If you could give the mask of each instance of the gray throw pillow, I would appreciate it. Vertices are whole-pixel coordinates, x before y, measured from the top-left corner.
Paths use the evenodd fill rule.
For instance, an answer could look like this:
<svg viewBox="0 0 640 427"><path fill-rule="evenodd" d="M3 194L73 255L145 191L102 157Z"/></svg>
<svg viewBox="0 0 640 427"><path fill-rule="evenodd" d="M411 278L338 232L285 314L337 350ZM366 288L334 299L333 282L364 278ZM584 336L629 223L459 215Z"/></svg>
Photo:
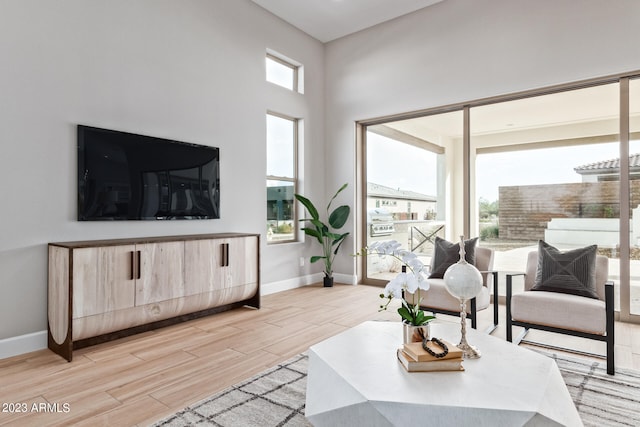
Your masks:
<svg viewBox="0 0 640 427"><path fill-rule="evenodd" d="M538 246L538 262L535 281L531 291L545 291L565 293L597 299L595 275L595 264L597 252L597 244L586 247L562 252L540 239Z"/></svg>
<svg viewBox="0 0 640 427"><path fill-rule="evenodd" d="M448 268L460 260L460 246L459 242L453 243L436 236L434 244L434 255L431 264L431 273L429 278L443 278L444 274ZM475 249L478 239L478 237L464 241L465 253L465 260L470 264L475 265Z"/></svg>

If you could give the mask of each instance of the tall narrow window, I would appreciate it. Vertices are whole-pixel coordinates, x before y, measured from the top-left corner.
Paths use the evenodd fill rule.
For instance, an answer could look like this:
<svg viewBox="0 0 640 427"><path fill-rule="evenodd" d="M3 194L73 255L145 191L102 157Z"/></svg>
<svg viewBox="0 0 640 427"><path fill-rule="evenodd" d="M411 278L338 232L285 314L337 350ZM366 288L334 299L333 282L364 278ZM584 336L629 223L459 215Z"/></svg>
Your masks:
<svg viewBox="0 0 640 427"><path fill-rule="evenodd" d="M299 85L299 66L293 63L271 54L267 54L266 59L266 79L267 81L283 87L293 91L300 92Z"/></svg>
<svg viewBox="0 0 640 427"><path fill-rule="evenodd" d="M296 230L295 223L296 217L294 195L296 191L297 173L297 162L298 120L296 119L272 113L266 115L267 155L267 243L278 243L296 241Z"/></svg>

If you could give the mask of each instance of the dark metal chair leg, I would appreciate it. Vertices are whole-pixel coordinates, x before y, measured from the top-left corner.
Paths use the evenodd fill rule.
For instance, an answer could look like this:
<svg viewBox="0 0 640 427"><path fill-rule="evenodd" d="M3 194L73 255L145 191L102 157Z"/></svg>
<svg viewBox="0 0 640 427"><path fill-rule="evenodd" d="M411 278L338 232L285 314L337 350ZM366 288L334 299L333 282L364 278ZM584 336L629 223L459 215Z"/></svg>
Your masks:
<svg viewBox="0 0 640 427"><path fill-rule="evenodd" d="M506 280L506 299L505 303L506 307L506 338L508 342L512 342L512 325L511 308L512 286L512 275L507 275Z"/></svg>
<svg viewBox="0 0 640 427"><path fill-rule="evenodd" d="M476 302L476 298L472 298L474 299L471 299L471 311L470 315L471 319L471 325L473 329L477 329L477 317Z"/></svg>
<svg viewBox="0 0 640 427"><path fill-rule="evenodd" d="M493 324L488 327L485 331L485 333L490 334L494 332L498 325L499 321L499 306L498 283L498 273L499 272L495 271L490 273L493 275Z"/></svg>
<svg viewBox="0 0 640 427"><path fill-rule="evenodd" d="M614 303L614 287L612 282L608 282L605 287L606 324L607 326L606 332L607 336L606 338L607 348L607 372L610 376L615 374L615 357L614 353L615 333Z"/></svg>
<svg viewBox="0 0 640 427"><path fill-rule="evenodd" d="M492 273L493 275L493 289L494 297L493 295L494 301L493 300L494 306L494 325L497 326L499 322L499 314L498 310L499 304L499 297L498 276L498 272L496 271Z"/></svg>

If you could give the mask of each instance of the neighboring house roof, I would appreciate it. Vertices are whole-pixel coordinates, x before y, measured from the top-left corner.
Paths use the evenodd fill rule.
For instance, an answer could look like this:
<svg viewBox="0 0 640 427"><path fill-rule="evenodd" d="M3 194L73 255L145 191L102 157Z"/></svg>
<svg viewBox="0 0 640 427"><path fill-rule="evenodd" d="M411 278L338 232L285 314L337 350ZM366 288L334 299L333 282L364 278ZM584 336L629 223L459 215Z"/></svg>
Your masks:
<svg viewBox="0 0 640 427"><path fill-rule="evenodd" d="M369 182L367 184L368 197L373 198L382 198L393 199L410 200L421 201L436 202L437 198L434 196L427 195L420 193L406 190L396 189L389 187Z"/></svg>
<svg viewBox="0 0 640 427"><path fill-rule="evenodd" d="M620 157L615 159L607 160L588 164L576 167L573 169L579 174L588 175L588 174L611 173L618 172L620 168ZM640 154L634 154L629 157L629 163L630 171L640 171Z"/></svg>

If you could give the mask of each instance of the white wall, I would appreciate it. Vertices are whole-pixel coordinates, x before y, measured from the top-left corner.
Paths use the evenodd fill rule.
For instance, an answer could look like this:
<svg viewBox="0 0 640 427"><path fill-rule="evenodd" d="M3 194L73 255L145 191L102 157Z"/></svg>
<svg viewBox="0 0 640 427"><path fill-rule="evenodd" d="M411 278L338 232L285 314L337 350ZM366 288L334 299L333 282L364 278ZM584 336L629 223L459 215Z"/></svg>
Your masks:
<svg viewBox="0 0 640 427"><path fill-rule="evenodd" d="M48 242L123 237L238 231L265 233L265 110L270 109L305 119L301 191L322 205L344 181L350 184L338 203L355 201L355 121L621 72L640 69L640 2L633 0L606 2L599 0L450 0L323 46L247 0L0 0L0 268L0 345L46 330L46 246ZM210 221L81 223L76 221L76 169L75 126L80 123L221 147L222 219ZM321 270L316 266L299 267L299 258L315 253L310 243L268 246L262 238L262 284L273 289L304 280ZM264 82L264 53L269 47L305 65L305 95L296 95ZM354 273L355 240L350 238L336 263L336 272L346 278Z"/></svg>
<svg viewBox="0 0 640 427"><path fill-rule="evenodd" d="M311 255L307 243L266 248L265 133L265 112L270 109L305 119L304 170L309 174L303 189L313 197L324 197L323 166L324 46L247 0L55 0L0 0L0 337L0 342L46 330L47 242L129 237L226 232L258 232L262 234L262 281L264 285L303 277L317 270L299 267L299 257ZM221 216L220 220L76 222L76 144L75 127L78 123L221 147ZM301 62L305 67L305 95L299 95L265 82L264 59L268 47Z"/></svg>
<svg viewBox="0 0 640 427"><path fill-rule="evenodd" d="M640 2L633 0L619 0L608 2L597 0L448 0L411 14L329 43L326 48L326 187L332 187L341 182L355 183L355 121L423 109L640 69ZM352 271L354 262L346 256L336 261L336 271ZM356 251L355 238L346 242L345 252ZM355 203L355 186L350 184L349 196Z"/></svg>

